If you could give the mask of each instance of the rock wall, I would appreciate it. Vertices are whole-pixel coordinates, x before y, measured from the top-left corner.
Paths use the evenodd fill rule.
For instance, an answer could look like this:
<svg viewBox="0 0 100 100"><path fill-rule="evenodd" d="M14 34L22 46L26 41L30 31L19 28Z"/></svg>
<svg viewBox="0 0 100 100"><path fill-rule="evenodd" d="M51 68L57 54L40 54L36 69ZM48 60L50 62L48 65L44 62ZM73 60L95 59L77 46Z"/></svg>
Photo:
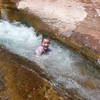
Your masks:
<svg viewBox="0 0 100 100"><path fill-rule="evenodd" d="M100 55L100 7L100 1L98 0L57 0L45 0L45 3L44 0L10 0L13 1L16 5L17 9L9 10L8 11L9 14L8 15L9 19L14 19L19 20L30 25L34 27L39 31L43 33L47 33L55 39L57 39L78 51L83 54L90 59L99 63Z"/></svg>

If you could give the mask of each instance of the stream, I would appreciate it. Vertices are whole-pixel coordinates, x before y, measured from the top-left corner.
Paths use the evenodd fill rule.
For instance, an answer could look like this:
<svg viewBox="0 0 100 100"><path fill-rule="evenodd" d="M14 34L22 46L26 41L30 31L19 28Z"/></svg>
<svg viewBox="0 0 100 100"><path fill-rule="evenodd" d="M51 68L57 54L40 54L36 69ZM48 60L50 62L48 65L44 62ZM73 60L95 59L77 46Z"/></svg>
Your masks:
<svg viewBox="0 0 100 100"><path fill-rule="evenodd" d="M84 57L78 53L72 50L58 42L59 41L53 40L51 38L51 43L50 48L51 50L52 51L47 54L40 56L36 56L35 53L36 48L40 45L42 37L40 34L40 36L36 36L37 33L35 29L31 27L29 27L19 22L15 22L11 23L9 21L1 20L0 21L0 45L4 45L10 51L14 53L24 57L31 61L35 61L41 68L45 70L48 75L52 77L53 85L59 88L63 88L69 90L75 91L87 100L100 100L100 74L99 72L91 62Z"/></svg>

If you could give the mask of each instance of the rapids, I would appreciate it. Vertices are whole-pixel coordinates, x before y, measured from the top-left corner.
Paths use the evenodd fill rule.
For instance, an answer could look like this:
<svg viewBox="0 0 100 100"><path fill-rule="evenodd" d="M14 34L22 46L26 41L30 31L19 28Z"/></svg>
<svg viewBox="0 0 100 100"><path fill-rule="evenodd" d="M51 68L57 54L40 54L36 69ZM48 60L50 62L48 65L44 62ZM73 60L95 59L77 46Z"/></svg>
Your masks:
<svg viewBox="0 0 100 100"><path fill-rule="evenodd" d="M37 37L36 35L37 33L35 29L31 27L28 27L24 25L19 22L15 22L11 23L8 21L0 20L0 45L2 45L6 47L10 51L14 53L24 57L32 61L35 61L40 67L46 71L49 76L54 77L52 78L53 84L57 87L63 87L66 89L70 89L75 90L83 97L88 100L100 100L100 76L99 72L95 69L94 65L88 60L84 58L84 57L74 51L63 45L57 41L51 39L51 46L50 44L51 51L50 53L39 57L35 55L35 51L38 46L40 45L42 37L41 35Z"/></svg>

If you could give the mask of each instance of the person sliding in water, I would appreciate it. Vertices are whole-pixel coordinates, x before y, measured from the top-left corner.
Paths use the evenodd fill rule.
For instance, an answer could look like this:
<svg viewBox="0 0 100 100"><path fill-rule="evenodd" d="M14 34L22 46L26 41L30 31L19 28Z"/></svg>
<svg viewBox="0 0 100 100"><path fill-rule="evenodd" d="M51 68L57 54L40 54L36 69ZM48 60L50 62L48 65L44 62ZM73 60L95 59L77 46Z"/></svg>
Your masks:
<svg viewBox="0 0 100 100"><path fill-rule="evenodd" d="M41 45L37 48L35 52L37 56L40 56L49 52L50 51L49 46L50 44L50 40L46 38L45 38L43 39L42 40Z"/></svg>

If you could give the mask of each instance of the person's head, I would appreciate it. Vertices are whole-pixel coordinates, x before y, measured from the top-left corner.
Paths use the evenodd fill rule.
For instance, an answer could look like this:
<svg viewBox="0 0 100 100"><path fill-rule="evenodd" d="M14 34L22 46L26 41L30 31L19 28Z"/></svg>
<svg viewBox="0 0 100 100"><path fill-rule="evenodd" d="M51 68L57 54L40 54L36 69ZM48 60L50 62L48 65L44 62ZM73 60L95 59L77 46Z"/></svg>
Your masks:
<svg viewBox="0 0 100 100"><path fill-rule="evenodd" d="M50 40L46 38L45 37L42 41L42 46L46 48L47 49L48 48L50 44Z"/></svg>

